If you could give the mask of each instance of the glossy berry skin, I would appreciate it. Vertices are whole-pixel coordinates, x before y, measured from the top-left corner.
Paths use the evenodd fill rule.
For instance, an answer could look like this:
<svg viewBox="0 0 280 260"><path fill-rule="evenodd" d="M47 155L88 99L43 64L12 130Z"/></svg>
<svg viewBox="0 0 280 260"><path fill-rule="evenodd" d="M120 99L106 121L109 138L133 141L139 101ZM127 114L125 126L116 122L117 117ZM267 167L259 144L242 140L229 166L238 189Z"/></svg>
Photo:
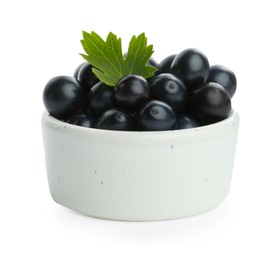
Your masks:
<svg viewBox="0 0 280 260"><path fill-rule="evenodd" d="M130 113L121 109L116 108L112 108L104 112L98 119L96 126L96 128L110 130L130 131L134 129L134 122L133 118L130 114Z"/></svg>
<svg viewBox="0 0 280 260"><path fill-rule="evenodd" d="M152 66L156 68L157 68L157 72L156 70L153 75L150 77L145 79L149 82L157 75L160 74L160 67L158 63L156 62L154 58L150 58L147 64L148 66Z"/></svg>
<svg viewBox="0 0 280 260"><path fill-rule="evenodd" d="M75 114L71 116L65 121L68 123L73 124L79 126L85 127L92 128L95 126L96 122L96 117L92 116L93 115L81 114Z"/></svg>
<svg viewBox="0 0 280 260"><path fill-rule="evenodd" d="M210 72L207 82L214 82L219 84L225 88L231 97L233 97L235 93L237 84L237 80L235 74L229 69L223 66L219 65L214 65L210 67Z"/></svg>
<svg viewBox="0 0 280 260"><path fill-rule="evenodd" d="M171 72L179 78L184 82L186 86L192 87L193 89L202 84L205 83L208 78L209 74L209 63L207 57L203 53L196 49L187 49L177 54L173 61L171 65Z"/></svg>
<svg viewBox="0 0 280 260"><path fill-rule="evenodd" d="M78 75L81 68L85 63L86 65L86 62L84 62L80 64L75 70L73 74L73 77L77 79L78 81Z"/></svg>
<svg viewBox="0 0 280 260"><path fill-rule="evenodd" d="M220 85L216 83L211 82L207 83L203 87L198 89L199 90L194 91L192 98L192 109L195 117L200 120L202 124L207 124L217 122L224 119L228 117L231 111L231 100L230 96L226 90Z"/></svg>
<svg viewBox="0 0 280 260"><path fill-rule="evenodd" d="M169 73L163 73L159 75L154 77L150 84L153 99L159 100L164 102L168 104L173 108L175 112L181 112L185 110L186 106L186 102L188 97L188 93L187 89L182 81L173 75Z"/></svg>
<svg viewBox="0 0 280 260"><path fill-rule="evenodd" d="M150 99L150 88L148 83L146 79L145 80L142 76L134 75L128 75L119 80L115 87L114 94L115 101L118 106L129 110L135 110L142 106L145 103Z"/></svg>
<svg viewBox="0 0 280 260"><path fill-rule="evenodd" d="M155 100L153 100L149 102L140 110L138 117L138 123L140 130L147 131L156 131L171 130L175 128L176 122L176 115L172 108L167 104L161 101Z"/></svg>
<svg viewBox="0 0 280 260"><path fill-rule="evenodd" d="M179 114L177 117L177 120L176 129L188 129L198 127L198 123L191 117L187 115L183 114Z"/></svg>
<svg viewBox="0 0 280 260"><path fill-rule="evenodd" d="M156 67L159 71L160 67L159 65L154 58L150 58L147 64L147 65ZM155 73L157 73L156 71Z"/></svg>
<svg viewBox="0 0 280 260"><path fill-rule="evenodd" d="M98 116L100 115L107 110L114 107L114 88L109 86L102 82L99 82L93 86L90 90L88 96L88 108L91 113Z"/></svg>
<svg viewBox="0 0 280 260"><path fill-rule="evenodd" d="M160 72L161 73L171 73L171 65L173 61L176 56L176 54L172 54L174 55L171 55L162 60L159 64Z"/></svg>
<svg viewBox="0 0 280 260"><path fill-rule="evenodd" d="M81 85L75 78L68 76L57 76L48 81L44 89L43 94L43 101L46 108L49 113L56 118L61 119L65 118L79 110L83 103L85 93L84 89Z"/></svg>
<svg viewBox="0 0 280 260"><path fill-rule="evenodd" d="M99 80L95 74L94 74L92 70L93 66L89 63L87 62L83 65L82 65L78 73L77 79L84 87L84 88L88 90L94 85L98 82L99 82Z"/></svg>

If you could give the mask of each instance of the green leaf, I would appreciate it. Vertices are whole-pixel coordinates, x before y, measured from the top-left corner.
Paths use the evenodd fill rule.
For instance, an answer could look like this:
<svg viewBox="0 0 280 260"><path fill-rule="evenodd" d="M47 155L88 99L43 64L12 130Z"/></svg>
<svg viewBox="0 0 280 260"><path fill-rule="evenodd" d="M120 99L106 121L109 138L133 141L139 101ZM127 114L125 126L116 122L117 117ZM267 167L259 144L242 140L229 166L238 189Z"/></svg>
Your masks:
<svg viewBox="0 0 280 260"><path fill-rule="evenodd" d="M136 74L144 77L145 78L151 77L157 69L152 66L148 66L147 64L153 52L153 46L151 45L147 46L147 39L144 33L143 33L138 36L133 36L130 42L126 58L123 56L121 39L111 32L108 35L105 42L98 34L94 32L88 33L83 31L83 38L81 41L83 47L86 54L80 54L83 58L93 65L93 72L101 81L110 86L115 86L118 81L123 77L129 74Z"/></svg>

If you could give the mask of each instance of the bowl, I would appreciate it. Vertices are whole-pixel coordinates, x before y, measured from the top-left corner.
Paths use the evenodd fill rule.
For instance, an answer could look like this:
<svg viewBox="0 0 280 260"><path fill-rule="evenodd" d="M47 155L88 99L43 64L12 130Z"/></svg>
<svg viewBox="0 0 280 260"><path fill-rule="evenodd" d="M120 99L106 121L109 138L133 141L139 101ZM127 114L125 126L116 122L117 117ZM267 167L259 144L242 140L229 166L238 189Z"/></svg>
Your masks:
<svg viewBox="0 0 280 260"><path fill-rule="evenodd" d="M202 213L214 208L222 202L229 192L233 169L238 132L239 114L233 110L227 119L210 125L184 130L139 132L115 131L86 128L69 124L58 120L51 116L46 111L42 115L42 126L46 166L49 187L52 198L58 203L70 209L93 217L113 220L136 221L152 221L167 220L187 217Z"/></svg>

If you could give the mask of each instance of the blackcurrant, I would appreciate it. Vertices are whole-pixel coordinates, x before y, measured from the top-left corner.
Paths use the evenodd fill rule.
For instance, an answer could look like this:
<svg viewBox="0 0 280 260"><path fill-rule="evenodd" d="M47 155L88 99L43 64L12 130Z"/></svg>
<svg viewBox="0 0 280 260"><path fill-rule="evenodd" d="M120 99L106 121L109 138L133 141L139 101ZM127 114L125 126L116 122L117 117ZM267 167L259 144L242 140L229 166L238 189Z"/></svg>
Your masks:
<svg viewBox="0 0 280 260"><path fill-rule="evenodd" d="M142 76L134 75L128 75L119 80L115 87L114 94L116 104L120 107L122 107L129 110L135 110L139 108L150 99L150 88L148 83L146 79L145 80Z"/></svg>
<svg viewBox="0 0 280 260"><path fill-rule="evenodd" d="M75 70L73 74L73 77L77 79L78 79L78 75L81 68L85 63L86 65L86 62L84 62L80 64Z"/></svg>
<svg viewBox="0 0 280 260"><path fill-rule="evenodd" d="M171 55L162 60L159 64L159 72L162 73L171 73L171 65L173 61L176 56L176 54L172 54L174 55Z"/></svg>
<svg viewBox="0 0 280 260"><path fill-rule="evenodd" d="M210 67L210 72L209 76L207 80L209 82L214 82L219 84L225 88L228 92L231 97L233 97L234 93L235 93L236 89L237 82L235 74L229 69L223 66L219 65L214 65Z"/></svg>
<svg viewBox="0 0 280 260"><path fill-rule="evenodd" d="M153 100L154 99L163 101L168 104L177 112L181 112L185 110L186 108L186 103L188 95L188 93L187 89L182 81L175 76L169 73L163 73L154 77L152 81L150 83Z"/></svg>
<svg viewBox="0 0 280 260"><path fill-rule="evenodd" d="M46 108L49 113L53 116L59 119L65 118L79 110L83 104L85 92L84 88L81 85L75 78L68 76L57 76L48 81L44 89L43 94L43 101Z"/></svg>
<svg viewBox="0 0 280 260"><path fill-rule="evenodd" d="M160 74L160 69L159 62L158 64L154 58L150 58L147 64L148 66L152 66L156 68L157 68L157 72L156 70L151 77L145 79L149 82L157 75Z"/></svg>
<svg viewBox="0 0 280 260"><path fill-rule="evenodd" d="M92 128L95 126L96 122L96 117L92 116L93 115L81 114L73 114L73 115L69 117L66 121L68 123L76 125L85 127Z"/></svg>
<svg viewBox="0 0 280 260"><path fill-rule="evenodd" d="M198 123L191 117L187 115L183 114L179 114L177 117L177 120L176 129L186 129L198 127Z"/></svg>
<svg viewBox="0 0 280 260"><path fill-rule="evenodd" d="M203 124L215 123L228 117L231 110L231 100L230 96L226 90L220 85L216 83L211 82L204 85L204 86L195 91L192 96L192 111L194 116Z"/></svg>
<svg viewBox="0 0 280 260"><path fill-rule="evenodd" d="M187 49L177 54L173 61L171 65L171 72L178 77L188 86L195 88L200 85L204 83L207 79L209 75L209 63L207 57L203 53L196 49Z"/></svg>
<svg viewBox="0 0 280 260"><path fill-rule="evenodd" d="M97 116L101 114L105 111L111 108L113 108L114 104L114 88L109 86L102 82L97 82L90 90L88 96L88 108L90 112Z"/></svg>
<svg viewBox="0 0 280 260"><path fill-rule="evenodd" d="M99 80L95 74L94 74L92 70L93 66L90 63L86 62L85 64L81 66L80 70L79 70L77 78L86 89L88 90L94 85L98 82L99 82Z"/></svg>
<svg viewBox="0 0 280 260"><path fill-rule="evenodd" d="M112 108L104 112L98 119L96 126L96 128L103 129L112 130L129 131L134 129L134 120L130 113L121 109L116 108Z"/></svg>
<svg viewBox="0 0 280 260"><path fill-rule="evenodd" d="M172 108L167 104L161 101L155 100L153 100L144 105L144 106L139 113L138 118L138 123L140 130L149 131L155 131L170 130L174 129L174 128L176 124L176 115Z"/></svg>
<svg viewBox="0 0 280 260"><path fill-rule="evenodd" d="M150 58L147 64L147 65L152 66L153 66L159 70L160 69L160 65L158 64L154 58ZM157 73L157 72L158 71L154 72Z"/></svg>

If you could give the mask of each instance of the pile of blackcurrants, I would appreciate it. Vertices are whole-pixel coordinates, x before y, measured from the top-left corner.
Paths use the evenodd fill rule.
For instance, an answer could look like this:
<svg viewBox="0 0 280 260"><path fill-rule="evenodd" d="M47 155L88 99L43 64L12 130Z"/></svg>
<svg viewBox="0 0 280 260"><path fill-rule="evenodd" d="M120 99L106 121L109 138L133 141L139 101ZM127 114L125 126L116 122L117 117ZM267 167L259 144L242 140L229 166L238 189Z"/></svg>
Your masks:
<svg viewBox="0 0 280 260"><path fill-rule="evenodd" d="M67 76L58 76L53 78L46 84L43 94L43 100L46 108L51 116L68 123L86 127L111 130L132 131L155 131L184 129L202 126L218 122L228 117L231 112L231 99L236 89L236 78L233 72L224 66L216 65L210 66L208 60L204 54L196 49L187 49L176 55L170 55L158 64L152 58L147 64L157 67L158 71L150 78L146 79L138 75L128 75L119 80L115 87L108 86L97 78L92 71L92 65L87 62L81 64L74 73L73 77Z"/></svg>

